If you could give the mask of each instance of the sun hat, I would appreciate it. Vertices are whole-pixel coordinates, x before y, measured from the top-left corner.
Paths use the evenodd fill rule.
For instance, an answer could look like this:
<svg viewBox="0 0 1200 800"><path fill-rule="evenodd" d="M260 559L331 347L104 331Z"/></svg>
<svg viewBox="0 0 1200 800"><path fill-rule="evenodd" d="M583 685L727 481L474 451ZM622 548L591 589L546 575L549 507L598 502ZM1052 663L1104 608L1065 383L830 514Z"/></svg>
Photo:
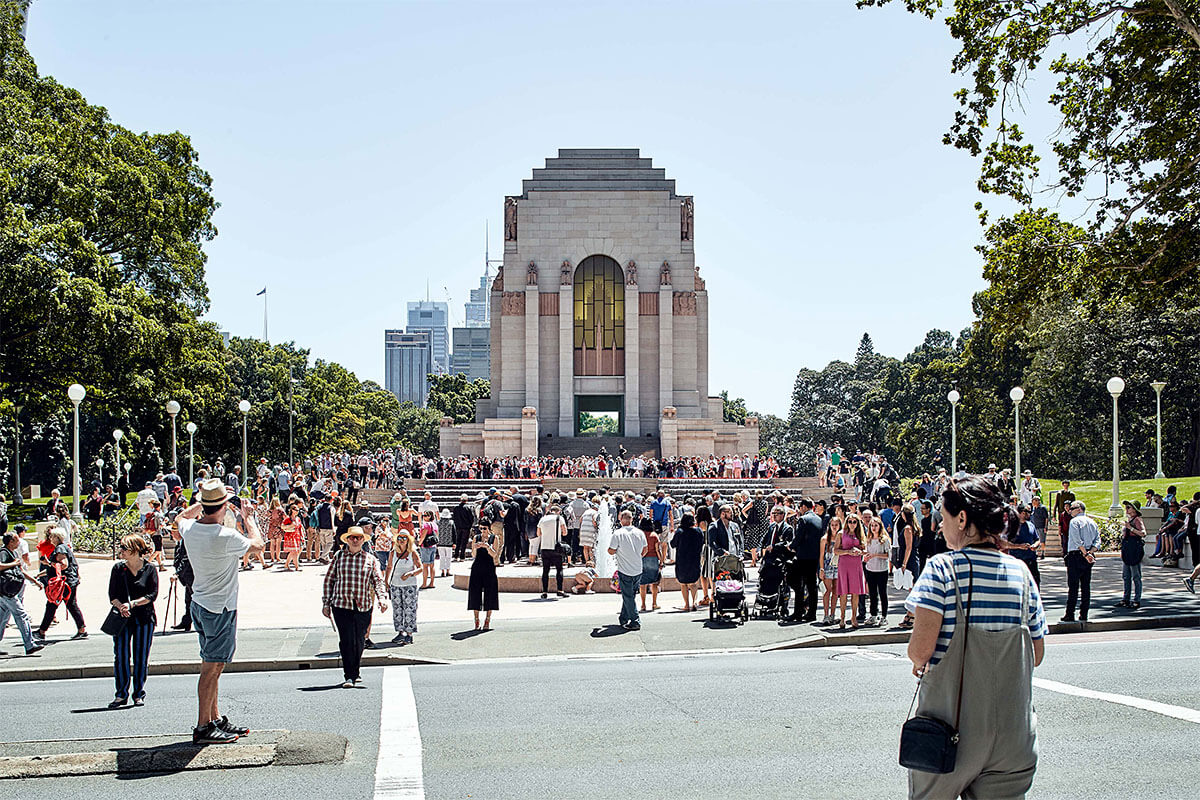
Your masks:
<svg viewBox="0 0 1200 800"><path fill-rule="evenodd" d="M340 537L341 541L345 542L352 537L361 537L366 540L367 536L362 527L355 525L347 529Z"/></svg>
<svg viewBox="0 0 1200 800"><path fill-rule="evenodd" d="M200 483L200 500L203 505L216 506L224 504L228 497L228 493L227 488L221 480L216 478L211 478Z"/></svg>

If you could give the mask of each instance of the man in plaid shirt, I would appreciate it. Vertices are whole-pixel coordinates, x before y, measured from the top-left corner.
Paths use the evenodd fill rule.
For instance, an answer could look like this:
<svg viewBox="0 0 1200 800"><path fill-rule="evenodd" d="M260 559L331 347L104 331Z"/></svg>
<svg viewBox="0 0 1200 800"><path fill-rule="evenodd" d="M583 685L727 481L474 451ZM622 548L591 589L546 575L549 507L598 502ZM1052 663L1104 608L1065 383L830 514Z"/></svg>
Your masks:
<svg viewBox="0 0 1200 800"><path fill-rule="evenodd" d="M388 595L380 565L374 554L364 549L366 535L362 527L352 526L341 537L346 547L338 551L328 569L323 583L322 613L333 620L339 635L339 644L345 679L342 688L350 688L361 683L360 668L362 654L370 627L373 601L377 600L381 612L386 611Z"/></svg>

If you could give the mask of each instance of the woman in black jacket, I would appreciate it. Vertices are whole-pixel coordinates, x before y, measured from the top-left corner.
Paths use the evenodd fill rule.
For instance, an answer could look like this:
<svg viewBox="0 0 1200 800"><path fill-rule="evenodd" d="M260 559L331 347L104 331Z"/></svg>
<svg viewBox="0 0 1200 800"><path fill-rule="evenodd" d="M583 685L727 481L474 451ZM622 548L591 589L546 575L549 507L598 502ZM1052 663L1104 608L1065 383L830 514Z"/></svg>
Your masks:
<svg viewBox="0 0 1200 800"><path fill-rule="evenodd" d="M150 549L144 538L135 534L122 538L120 548L121 560L114 565L110 575L108 594L113 607L126 622L114 636L114 673L116 693L108 708L120 708L128 702L131 677L133 686L133 705L138 706L144 705L149 656L156 621L154 605L159 589L157 569L144 558Z"/></svg>

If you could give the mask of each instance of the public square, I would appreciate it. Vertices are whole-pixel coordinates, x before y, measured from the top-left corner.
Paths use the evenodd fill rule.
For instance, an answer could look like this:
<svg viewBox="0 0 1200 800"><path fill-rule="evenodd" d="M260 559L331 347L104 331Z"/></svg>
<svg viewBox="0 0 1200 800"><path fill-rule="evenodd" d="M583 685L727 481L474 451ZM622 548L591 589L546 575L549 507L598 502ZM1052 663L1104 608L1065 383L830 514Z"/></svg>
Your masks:
<svg viewBox="0 0 1200 800"><path fill-rule="evenodd" d="M0 698L0 800L77 795L103 800L244 796L365 800L726 797L951 800L1186 798L1194 793L1200 713L1200 120L1200 0L932 0L506 2L502 0L189 3L0 0Z"/></svg>

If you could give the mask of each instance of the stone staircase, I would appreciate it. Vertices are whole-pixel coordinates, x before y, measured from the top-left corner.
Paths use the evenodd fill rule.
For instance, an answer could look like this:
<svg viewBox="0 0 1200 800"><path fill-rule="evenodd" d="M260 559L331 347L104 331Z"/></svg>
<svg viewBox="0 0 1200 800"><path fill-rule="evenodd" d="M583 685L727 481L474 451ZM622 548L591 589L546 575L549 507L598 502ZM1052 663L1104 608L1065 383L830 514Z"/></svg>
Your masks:
<svg viewBox="0 0 1200 800"><path fill-rule="evenodd" d="M539 455L544 456L574 458L584 456L590 457L598 455L602 446L609 455L618 455L622 446L626 449L628 458L635 455L657 458L660 451L660 439L656 436L631 437L601 436L589 437L544 437L539 440Z"/></svg>

